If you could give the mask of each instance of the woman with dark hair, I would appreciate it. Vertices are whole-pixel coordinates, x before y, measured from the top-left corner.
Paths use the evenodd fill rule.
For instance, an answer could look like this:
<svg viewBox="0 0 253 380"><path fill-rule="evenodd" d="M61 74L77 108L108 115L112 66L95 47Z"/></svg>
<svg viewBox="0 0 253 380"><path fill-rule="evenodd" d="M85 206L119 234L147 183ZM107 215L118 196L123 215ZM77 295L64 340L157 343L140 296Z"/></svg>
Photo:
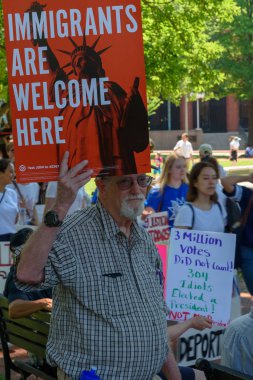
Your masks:
<svg viewBox="0 0 253 380"><path fill-rule="evenodd" d="M3 158L0 161L0 241L9 241L12 234L16 232L15 224L18 218L18 201L16 192L12 189L7 186L7 185L11 184L14 176L14 170L13 165L9 159Z"/></svg>
<svg viewBox="0 0 253 380"><path fill-rule="evenodd" d="M174 154L168 156L163 167L161 175L158 178L154 187L150 191L148 195L147 199L145 203L145 209L143 213L144 218L147 215L155 212L166 211L168 212L169 226L173 227L175 216L180 206L181 206L185 203L186 195L188 190L188 186L186 183L186 163L185 159Z"/></svg>
<svg viewBox="0 0 253 380"><path fill-rule="evenodd" d="M220 205L216 191L216 188L218 180L218 176L217 171L211 163L207 162L199 162L193 166L189 176L189 190L186 198L188 202L180 208L175 220L174 225L178 228L194 229L199 230L219 232L224 232L226 221L226 210Z"/></svg>

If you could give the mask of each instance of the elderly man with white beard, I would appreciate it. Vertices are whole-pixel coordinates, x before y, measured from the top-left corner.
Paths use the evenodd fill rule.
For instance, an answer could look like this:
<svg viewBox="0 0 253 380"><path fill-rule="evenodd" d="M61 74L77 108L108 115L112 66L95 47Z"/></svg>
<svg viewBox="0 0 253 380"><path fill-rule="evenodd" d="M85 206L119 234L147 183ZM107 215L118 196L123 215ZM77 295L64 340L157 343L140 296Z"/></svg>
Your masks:
<svg viewBox="0 0 253 380"><path fill-rule="evenodd" d="M78 211L65 219L67 212L75 197L78 189L89 181L93 171L86 169L87 160L68 170L68 152L66 152L61 163L57 198L54 206L45 216L44 222L31 237L23 248L17 270L17 278L22 289L53 287L53 306L50 333L47 348L48 361L53 366L57 366L59 379L79 379L82 371L95 367L100 380L152 380L161 370L167 379L180 380L181 376L173 355L168 346L167 325L166 321L167 309L163 298L161 261L154 244L145 230L139 227L135 219L142 212L147 188L153 179L145 174L135 174L118 177L102 177L95 179L99 192L99 200L94 207Z"/></svg>

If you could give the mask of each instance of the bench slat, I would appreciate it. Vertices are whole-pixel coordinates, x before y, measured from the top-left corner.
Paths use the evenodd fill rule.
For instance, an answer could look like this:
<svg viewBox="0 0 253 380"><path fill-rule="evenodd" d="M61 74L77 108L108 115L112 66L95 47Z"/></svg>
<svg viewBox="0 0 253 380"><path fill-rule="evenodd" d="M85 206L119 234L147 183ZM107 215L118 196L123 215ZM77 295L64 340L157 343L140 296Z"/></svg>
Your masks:
<svg viewBox="0 0 253 380"><path fill-rule="evenodd" d="M35 331L42 335L48 335L49 331L49 325L44 324L39 321L34 320L30 319L27 318L25 321L24 317L21 321L21 319L12 319L8 318L8 320L5 316L3 319L5 323L9 330L12 330L12 325L14 330L15 326L20 328L21 330L30 331Z"/></svg>
<svg viewBox="0 0 253 380"><path fill-rule="evenodd" d="M45 351L45 346L43 345L40 346L40 345L34 343L13 335L12 334L9 338L8 342L9 342L14 345L24 349L38 356L43 359L46 356Z"/></svg>
<svg viewBox="0 0 253 380"><path fill-rule="evenodd" d="M43 334L41 334L33 330L31 330L25 329L19 326L15 325L11 323L6 323L6 331L10 339L12 335L22 338L26 340L32 341L34 342L45 346L47 342L47 335Z"/></svg>

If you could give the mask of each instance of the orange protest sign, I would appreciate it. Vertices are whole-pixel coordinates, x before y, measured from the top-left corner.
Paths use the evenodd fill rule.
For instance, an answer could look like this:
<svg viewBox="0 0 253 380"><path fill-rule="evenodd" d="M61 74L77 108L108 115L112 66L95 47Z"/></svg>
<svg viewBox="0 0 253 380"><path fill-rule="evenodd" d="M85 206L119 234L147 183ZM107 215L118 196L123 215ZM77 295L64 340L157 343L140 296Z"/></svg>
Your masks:
<svg viewBox="0 0 253 380"><path fill-rule="evenodd" d="M70 151L69 167L84 159L89 159L89 166L95 170L95 174L120 175L124 174L150 172L150 161L146 103L146 91L141 21L140 0L130 0L123 3L116 0L88 0L84 2L80 0L52 0L46 4L24 0L17 2L3 1L9 82L17 178L18 182L45 181L57 179L60 160L65 149Z"/></svg>

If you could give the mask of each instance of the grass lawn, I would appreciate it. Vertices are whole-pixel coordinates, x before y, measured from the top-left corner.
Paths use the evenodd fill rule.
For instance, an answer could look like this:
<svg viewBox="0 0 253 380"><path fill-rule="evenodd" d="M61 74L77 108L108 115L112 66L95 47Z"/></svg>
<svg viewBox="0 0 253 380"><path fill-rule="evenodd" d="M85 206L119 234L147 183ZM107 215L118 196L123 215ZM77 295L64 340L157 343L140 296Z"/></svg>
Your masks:
<svg viewBox="0 0 253 380"><path fill-rule="evenodd" d="M253 166L253 158L250 159L246 158L239 158L236 166ZM222 166L226 167L235 166L234 163L230 163L232 162L228 159L218 159L218 161Z"/></svg>

